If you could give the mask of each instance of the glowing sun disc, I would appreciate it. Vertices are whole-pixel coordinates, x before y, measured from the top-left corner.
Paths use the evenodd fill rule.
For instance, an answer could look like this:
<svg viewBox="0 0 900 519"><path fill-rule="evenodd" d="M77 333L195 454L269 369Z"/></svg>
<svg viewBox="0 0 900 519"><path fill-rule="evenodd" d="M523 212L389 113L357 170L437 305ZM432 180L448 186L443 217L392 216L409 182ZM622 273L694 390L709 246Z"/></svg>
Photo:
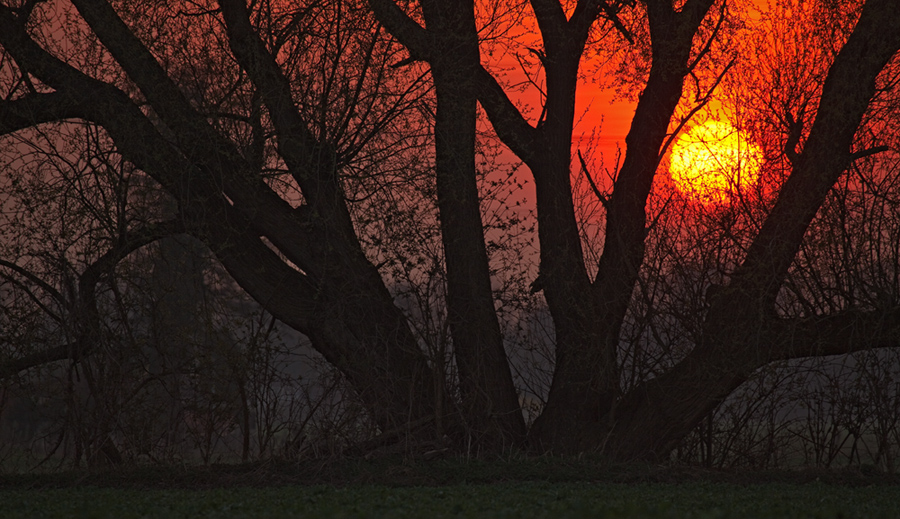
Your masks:
<svg viewBox="0 0 900 519"><path fill-rule="evenodd" d="M706 203L717 203L726 202L742 190L756 183L759 177L759 169L762 159L762 152L759 146L749 141L747 137L729 124L721 121L711 120L692 128L677 139L671 153L669 169L674 184L682 193Z"/></svg>

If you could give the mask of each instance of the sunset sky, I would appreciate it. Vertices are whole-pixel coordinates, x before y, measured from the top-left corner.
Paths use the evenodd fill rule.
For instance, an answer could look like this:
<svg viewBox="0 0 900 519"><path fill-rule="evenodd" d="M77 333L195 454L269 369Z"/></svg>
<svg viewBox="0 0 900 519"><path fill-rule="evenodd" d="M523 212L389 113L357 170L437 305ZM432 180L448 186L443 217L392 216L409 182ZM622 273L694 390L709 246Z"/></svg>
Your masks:
<svg viewBox="0 0 900 519"><path fill-rule="evenodd" d="M686 79L681 106L676 113L670 131L674 131L679 120L697 105L698 93L706 94L717 75L727 70L705 107L694 113L680 131L680 135L707 121L721 121L739 129L734 141L747 146L759 146L760 154L779 152L786 128L774 119L784 116L784 109L798 113L801 105L813 110L824 71L853 24L855 2L849 2L834 10L826 21L816 5L786 3L773 0L738 0L728 3L728 16L721 32L696 71L696 77ZM589 44L581 63L581 79L576 94L576 121L572 143L573 177L579 174L576 156L579 151L584 154L599 183L607 182L615 169L617 153L625 154L625 137L628 133L639 93L645 82L639 63L648 57L610 30L600 41ZM543 78L534 50L543 48L537 28L529 11L501 44L488 43L482 47L482 60L506 87L508 95L521 107L528 106L523 112L533 124L540 113ZM707 16L707 33L695 37L695 51L704 41L720 14L718 2ZM757 175L744 172L741 187L749 187L748 179ZM661 164L662 172L668 168L669 148ZM646 22L631 21L637 28ZM698 80L700 92L694 87Z"/></svg>
<svg viewBox="0 0 900 519"><path fill-rule="evenodd" d="M175 468L191 458L203 463L352 455L455 456L600 456L605 461L787 469L800 452L809 466L832 467L834 441L847 443L850 463L900 437L896 416L900 393L900 316L900 0L641 0L308 1L0 0L0 267L0 374L22 398L39 398L40 425L14 446L41 464L56 457L61 468L162 460ZM851 409L858 422L803 436ZM855 371L832 380L827 367L841 355ZM895 472L900 449L883 466Z"/></svg>
<svg viewBox="0 0 900 519"><path fill-rule="evenodd" d="M617 85L612 76L616 74L616 60L634 60L637 56L628 54L634 52L621 37L618 42L598 44L609 47L620 46L619 51L590 46L582 58L581 71L582 77L576 92L576 121L573 138L573 176L578 174L576 155L579 151L585 155L599 183L610 180L605 174L615 170L617 153L625 154L625 139L630 127L638 94L643 85L643 79L634 77L629 80L633 84ZM521 107L528 107L523 112L533 124L540 113L541 97L538 87L529 83L529 79L543 87L543 73L537 65L533 50L543 48L535 22L529 12L510 33L505 45L485 46L482 50L482 61L507 87L507 94ZM742 0L728 3L730 16L740 20L717 50L720 62L700 73L715 74L726 66L720 55L732 55L736 57L736 65L729 72L724 83L717 88L707 106L692 117L681 133L708 120L722 120L733 125L726 104L733 104L735 99L723 100L718 97L728 81L740 80L740 76L748 71L748 62L757 59L751 44L734 46L734 41L727 41L743 29L745 36L763 22L761 13L773 9L770 0ZM683 104L689 107L691 92L686 87ZM714 8L707 17L714 20L720 15ZM741 140L746 143L752 138L742 131ZM527 64L527 73L523 70L522 63ZM604 38L618 38L614 34Z"/></svg>

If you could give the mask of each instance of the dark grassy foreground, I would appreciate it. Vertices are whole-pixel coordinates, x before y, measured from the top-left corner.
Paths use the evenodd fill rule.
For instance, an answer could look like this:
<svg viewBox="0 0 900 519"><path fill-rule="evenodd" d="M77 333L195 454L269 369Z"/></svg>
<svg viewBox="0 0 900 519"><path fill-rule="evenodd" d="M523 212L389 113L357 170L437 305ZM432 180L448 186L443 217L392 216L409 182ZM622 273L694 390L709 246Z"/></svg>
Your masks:
<svg viewBox="0 0 900 519"><path fill-rule="evenodd" d="M170 517L213 518L361 517L426 518L454 517L639 518L715 518L738 517L785 518L844 518L897 517L900 512L900 493L895 486L889 489L873 487L850 488L825 485L766 484L747 486L702 482L679 484L563 483L520 482L439 487L332 486L248 488L192 490L146 490L87 487L45 490L8 490L0 492L0 516L8 518L67 517L116 518Z"/></svg>
<svg viewBox="0 0 900 519"><path fill-rule="evenodd" d="M345 487L316 486L190 490L144 490L89 487L45 490L7 490L0 493L0 517L106 517L110 518L169 517L483 517L611 518L640 517L652 518L797 517L847 518L852 517L897 517L900 512L900 493L897 488L844 488L821 484L804 485L770 484L743 486L720 483L694 482L682 484L564 483L521 482L440 487L409 487L397 488L373 485Z"/></svg>
<svg viewBox="0 0 900 519"><path fill-rule="evenodd" d="M326 464L225 466L202 469L145 469L0 477L0 518L75 517L113 518L164 517L311 517L404 517L691 518L769 517L776 518L900 518L900 483L896 477L861 471L752 473L699 471L690 469L627 466L611 467L580 460L503 461L490 463L443 460L411 463L345 460Z"/></svg>

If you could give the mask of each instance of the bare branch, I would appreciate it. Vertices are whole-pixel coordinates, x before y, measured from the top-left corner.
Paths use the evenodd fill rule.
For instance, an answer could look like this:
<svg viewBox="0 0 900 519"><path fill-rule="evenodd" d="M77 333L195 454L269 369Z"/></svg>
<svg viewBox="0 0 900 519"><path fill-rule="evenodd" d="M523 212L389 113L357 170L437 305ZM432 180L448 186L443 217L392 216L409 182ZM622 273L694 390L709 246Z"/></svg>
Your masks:
<svg viewBox="0 0 900 519"><path fill-rule="evenodd" d="M211 128L195 111L188 100L151 53L118 15L112 6L106 0L74 0L73 4L103 44L138 86L159 115L174 132L183 140L211 139L217 141Z"/></svg>
<svg viewBox="0 0 900 519"><path fill-rule="evenodd" d="M369 5L381 24L410 52L410 61L429 61L435 58L434 53L435 46L426 30L411 18L392 0L369 0Z"/></svg>
<svg viewBox="0 0 900 519"><path fill-rule="evenodd" d="M693 71L704 57L710 52L712 45L719 33L722 25L726 17L726 11L727 1L723 1L720 11L720 15L715 25L711 34L695 57L693 61L689 63L688 70Z"/></svg>
<svg viewBox="0 0 900 519"><path fill-rule="evenodd" d="M72 353L75 349L74 344L64 344L18 358L0 362L0 380L8 378L28 369L44 365L58 361L72 358Z"/></svg>
<svg viewBox="0 0 900 519"><path fill-rule="evenodd" d="M503 88L492 75L482 67L478 67L474 78L476 94L494 129L503 142L520 158L527 163L533 160L538 147L534 144L541 139L541 132L529 124L507 95Z"/></svg>
<svg viewBox="0 0 900 519"><path fill-rule="evenodd" d="M878 348L900 348L900 305L889 309L864 311L855 310L829 315L777 322L774 326L777 331L774 341L779 346L773 353L771 361L806 357L847 354L863 350Z"/></svg>
<svg viewBox="0 0 900 519"><path fill-rule="evenodd" d="M621 11L622 5L613 6L608 1L600 1L600 6L604 12L608 20L612 22L614 27L631 45L636 44L632 33L624 25L619 17L619 12ZM628 3L633 7L633 1Z"/></svg>
<svg viewBox="0 0 900 519"><path fill-rule="evenodd" d="M590 174L588 167L580 149L576 152L583 172L591 188L597 198L605 208L609 205L608 197L601 192Z"/></svg>
<svg viewBox="0 0 900 519"><path fill-rule="evenodd" d="M273 55L269 52L252 27L244 0L220 0L219 5L224 16L231 49L239 63L248 73L260 92L261 98L266 105L279 137L279 149L307 197L315 203L325 186L334 185L334 152L318 142L297 110L292 98L289 81L279 67ZM319 164L324 157L329 164Z"/></svg>
<svg viewBox="0 0 900 519"><path fill-rule="evenodd" d="M753 294L768 306L773 302L810 224L837 180L851 162L850 148L862 118L875 92L875 80L886 64L900 50L900 12L892 2L870 1L865 6L851 36L838 54L825 79L818 111L801 154L779 195L778 199L748 251L744 261L734 274L741 290Z"/></svg>
<svg viewBox="0 0 900 519"><path fill-rule="evenodd" d="M712 95L727 73L736 64L736 58L732 58L716 78L714 82L703 97L699 99L697 103L679 122L675 129L667 137L660 150L657 163L661 162L667 151L676 137L677 137L684 127L692 118L695 115L707 105L712 98Z"/></svg>
<svg viewBox="0 0 900 519"><path fill-rule="evenodd" d="M64 296L52 286L28 270L14 263L1 259L0 260L0 266L4 267L18 274L39 287L56 300L58 304L65 305L66 303Z"/></svg>
<svg viewBox="0 0 900 519"><path fill-rule="evenodd" d="M40 124L83 117L81 109L70 96L61 92L51 93L33 93L14 100L0 100L0 135L11 133Z"/></svg>
<svg viewBox="0 0 900 519"><path fill-rule="evenodd" d="M883 145L869 148L855 152L850 155L850 162L854 161L877 154L892 150L889 146Z"/></svg>

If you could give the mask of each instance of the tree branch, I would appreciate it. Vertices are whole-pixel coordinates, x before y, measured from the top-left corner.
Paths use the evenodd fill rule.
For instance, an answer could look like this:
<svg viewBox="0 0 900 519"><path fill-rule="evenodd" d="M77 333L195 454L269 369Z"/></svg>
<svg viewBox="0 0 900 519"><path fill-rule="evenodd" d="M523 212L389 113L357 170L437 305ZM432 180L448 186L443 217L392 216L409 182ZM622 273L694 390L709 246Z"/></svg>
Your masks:
<svg viewBox="0 0 900 519"><path fill-rule="evenodd" d="M509 98L503 88L483 66L477 66L473 79L473 86L479 101L498 135L513 152L525 162L533 159L536 147L535 142L540 138L540 132L528 123ZM392 35L404 45L417 60L430 61L434 59L433 51L436 47L427 31L402 11L393 0L369 0L369 5L378 19Z"/></svg>
<svg viewBox="0 0 900 519"><path fill-rule="evenodd" d="M74 344L64 344L21 357L0 362L0 381L8 378L28 369L63 360L72 358L71 352L75 349Z"/></svg>
<svg viewBox="0 0 900 519"><path fill-rule="evenodd" d="M851 162L853 155L850 151L854 136L875 91L876 79L887 63L900 49L900 11L893 0L869 0L865 5L855 28L830 68L823 86L818 111L802 151L780 193L778 199L733 277L737 290L756 300L765 308L772 305L809 226L836 181Z"/></svg>
<svg viewBox="0 0 900 519"><path fill-rule="evenodd" d="M704 107L709 103L715 90L728 72L736 63L736 58L732 58L722 71L716 78L713 84L704 95L688 113L688 114L681 119L675 129L668 136L661 147L658 156L658 163L661 162L672 143L687 123Z"/></svg>
<svg viewBox="0 0 900 519"><path fill-rule="evenodd" d="M855 152L850 155L850 161L853 162L860 159L891 150L890 146L882 145L869 148Z"/></svg>
<svg viewBox="0 0 900 519"><path fill-rule="evenodd" d="M187 210L184 216L197 215L192 225L202 225L209 220L207 214L219 213L210 209L210 204L226 204L221 188L241 212L254 216L243 221L265 235L296 264L308 271L314 271L311 246L322 240L316 240L291 207L257 176L250 178L248 165L233 146L216 133L207 140L200 134L187 133L178 148L164 138L128 95L114 86L88 76L42 49L20 28L15 25L15 18L7 7L0 6L0 43L18 62L27 63L30 72L81 108L84 118L100 125L108 131L120 150L127 158L149 174L182 203Z"/></svg>
<svg viewBox="0 0 900 519"><path fill-rule="evenodd" d="M182 92L143 43L137 37L119 16L113 7L106 0L73 0L74 5L99 39L142 92L158 114L176 134L181 142L208 139L212 142L219 141L210 127L196 112Z"/></svg>
<svg viewBox="0 0 900 519"><path fill-rule="evenodd" d="M93 321L99 318L96 306L96 287L102 276L110 272L123 259L136 250L163 237L184 232L184 227L180 218L157 223L126 233L119 237L114 246L86 268L78 277L78 300L71 310L76 319L89 322L76 323L81 330L95 330L99 325ZM89 353L94 346L94 342L80 338L73 343L57 346L15 359L0 362L0 380L7 378L28 369L52 362L68 359L75 360ZM66 305L64 298L55 288L28 271L19 266L4 260L0 260L0 266L8 268L25 277L45 290L61 304ZM55 314L44 308L52 318ZM56 321L62 320L56 315Z"/></svg>
<svg viewBox="0 0 900 519"><path fill-rule="evenodd" d="M14 263L0 259L0 266L10 269L39 287L46 292L60 304L65 306L65 299L59 291L31 272L24 268Z"/></svg>
<svg viewBox="0 0 900 519"><path fill-rule="evenodd" d="M411 18L392 0L369 0L369 5L379 22L410 52L410 61L424 61L429 62L435 58L434 51L436 47L433 43L431 37L426 30Z"/></svg>
<svg viewBox="0 0 900 519"><path fill-rule="evenodd" d="M54 321L61 324L63 321L62 317L50 308L26 283L10 274L4 273L0 273L0 277L1 277L17 287L21 290L49 317ZM41 284L45 282L39 280ZM55 288L51 290L55 292ZM64 305L64 302L59 303Z"/></svg>
<svg viewBox="0 0 900 519"><path fill-rule="evenodd" d="M601 192L590 174L588 167L580 149L576 152L583 172L591 188L595 195L604 207L607 208L608 204L608 197Z"/></svg>
<svg viewBox="0 0 900 519"><path fill-rule="evenodd" d="M720 15L711 34L695 57L694 60L689 63L688 70L693 71L704 57L710 52L713 42L720 32L722 24L726 17L726 10L727 0L723 2L720 12Z"/></svg>
<svg viewBox="0 0 900 519"><path fill-rule="evenodd" d="M221 187L241 211L257 215L261 206L273 204L279 217L275 225L263 218L250 219L297 263L309 258L308 248L292 245L300 231L292 217L289 205L281 199L259 178L254 176L250 167L232 143L216 132L192 106L149 51L105 0L75 0L74 4L102 42L135 82L168 126L176 133L180 147L192 161L201 166L203 174L201 178L190 177L192 196L218 199ZM307 142L301 152L310 161L318 157ZM273 118L292 110L276 110L270 105L270 113ZM315 192L305 190L304 195L311 200L315 200ZM248 70L252 73L256 67L251 66ZM288 86L287 100L291 99ZM306 263L305 268L312 269L311 265Z"/></svg>
<svg viewBox="0 0 900 519"><path fill-rule="evenodd" d="M607 19L612 22L614 27L631 45L635 45L635 41L632 33L624 25L618 15L621 10L622 4L612 6L608 1L600 1L600 6L605 14ZM628 2L629 6L633 6L634 2Z"/></svg>
<svg viewBox="0 0 900 519"><path fill-rule="evenodd" d="M315 205L322 195L330 196L333 204L335 195L327 186L337 186L335 175L335 152L322 144L313 136L293 102L289 80L280 69L274 57L267 49L251 25L247 8L244 0L218 0L224 18L231 50L237 60L259 90L261 98L266 105L279 138L279 150L307 198Z"/></svg>
<svg viewBox="0 0 900 519"><path fill-rule="evenodd" d="M773 353L771 360L782 360L807 357L846 354L873 348L900 348L900 305L886 310L876 310L866 311L852 310L831 315L784 321L776 324L775 342L779 346Z"/></svg>
<svg viewBox="0 0 900 519"><path fill-rule="evenodd" d="M535 159L536 152L539 148L536 144L541 138L541 131L529 124L507 95L503 88L492 75L481 65L476 71L474 79L476 94L490 121L499 138L521 159L527 163Z"/></svg>
<svg viewBox="0 0 900 519"><path fill-rule="evenodd" d="M82 111L76 102L68 95L62 92L55 92L51 93L33 93L14 100L0 100L0 135L7 134L44 123L59 121L67 119L83 118Z"/></svg>

